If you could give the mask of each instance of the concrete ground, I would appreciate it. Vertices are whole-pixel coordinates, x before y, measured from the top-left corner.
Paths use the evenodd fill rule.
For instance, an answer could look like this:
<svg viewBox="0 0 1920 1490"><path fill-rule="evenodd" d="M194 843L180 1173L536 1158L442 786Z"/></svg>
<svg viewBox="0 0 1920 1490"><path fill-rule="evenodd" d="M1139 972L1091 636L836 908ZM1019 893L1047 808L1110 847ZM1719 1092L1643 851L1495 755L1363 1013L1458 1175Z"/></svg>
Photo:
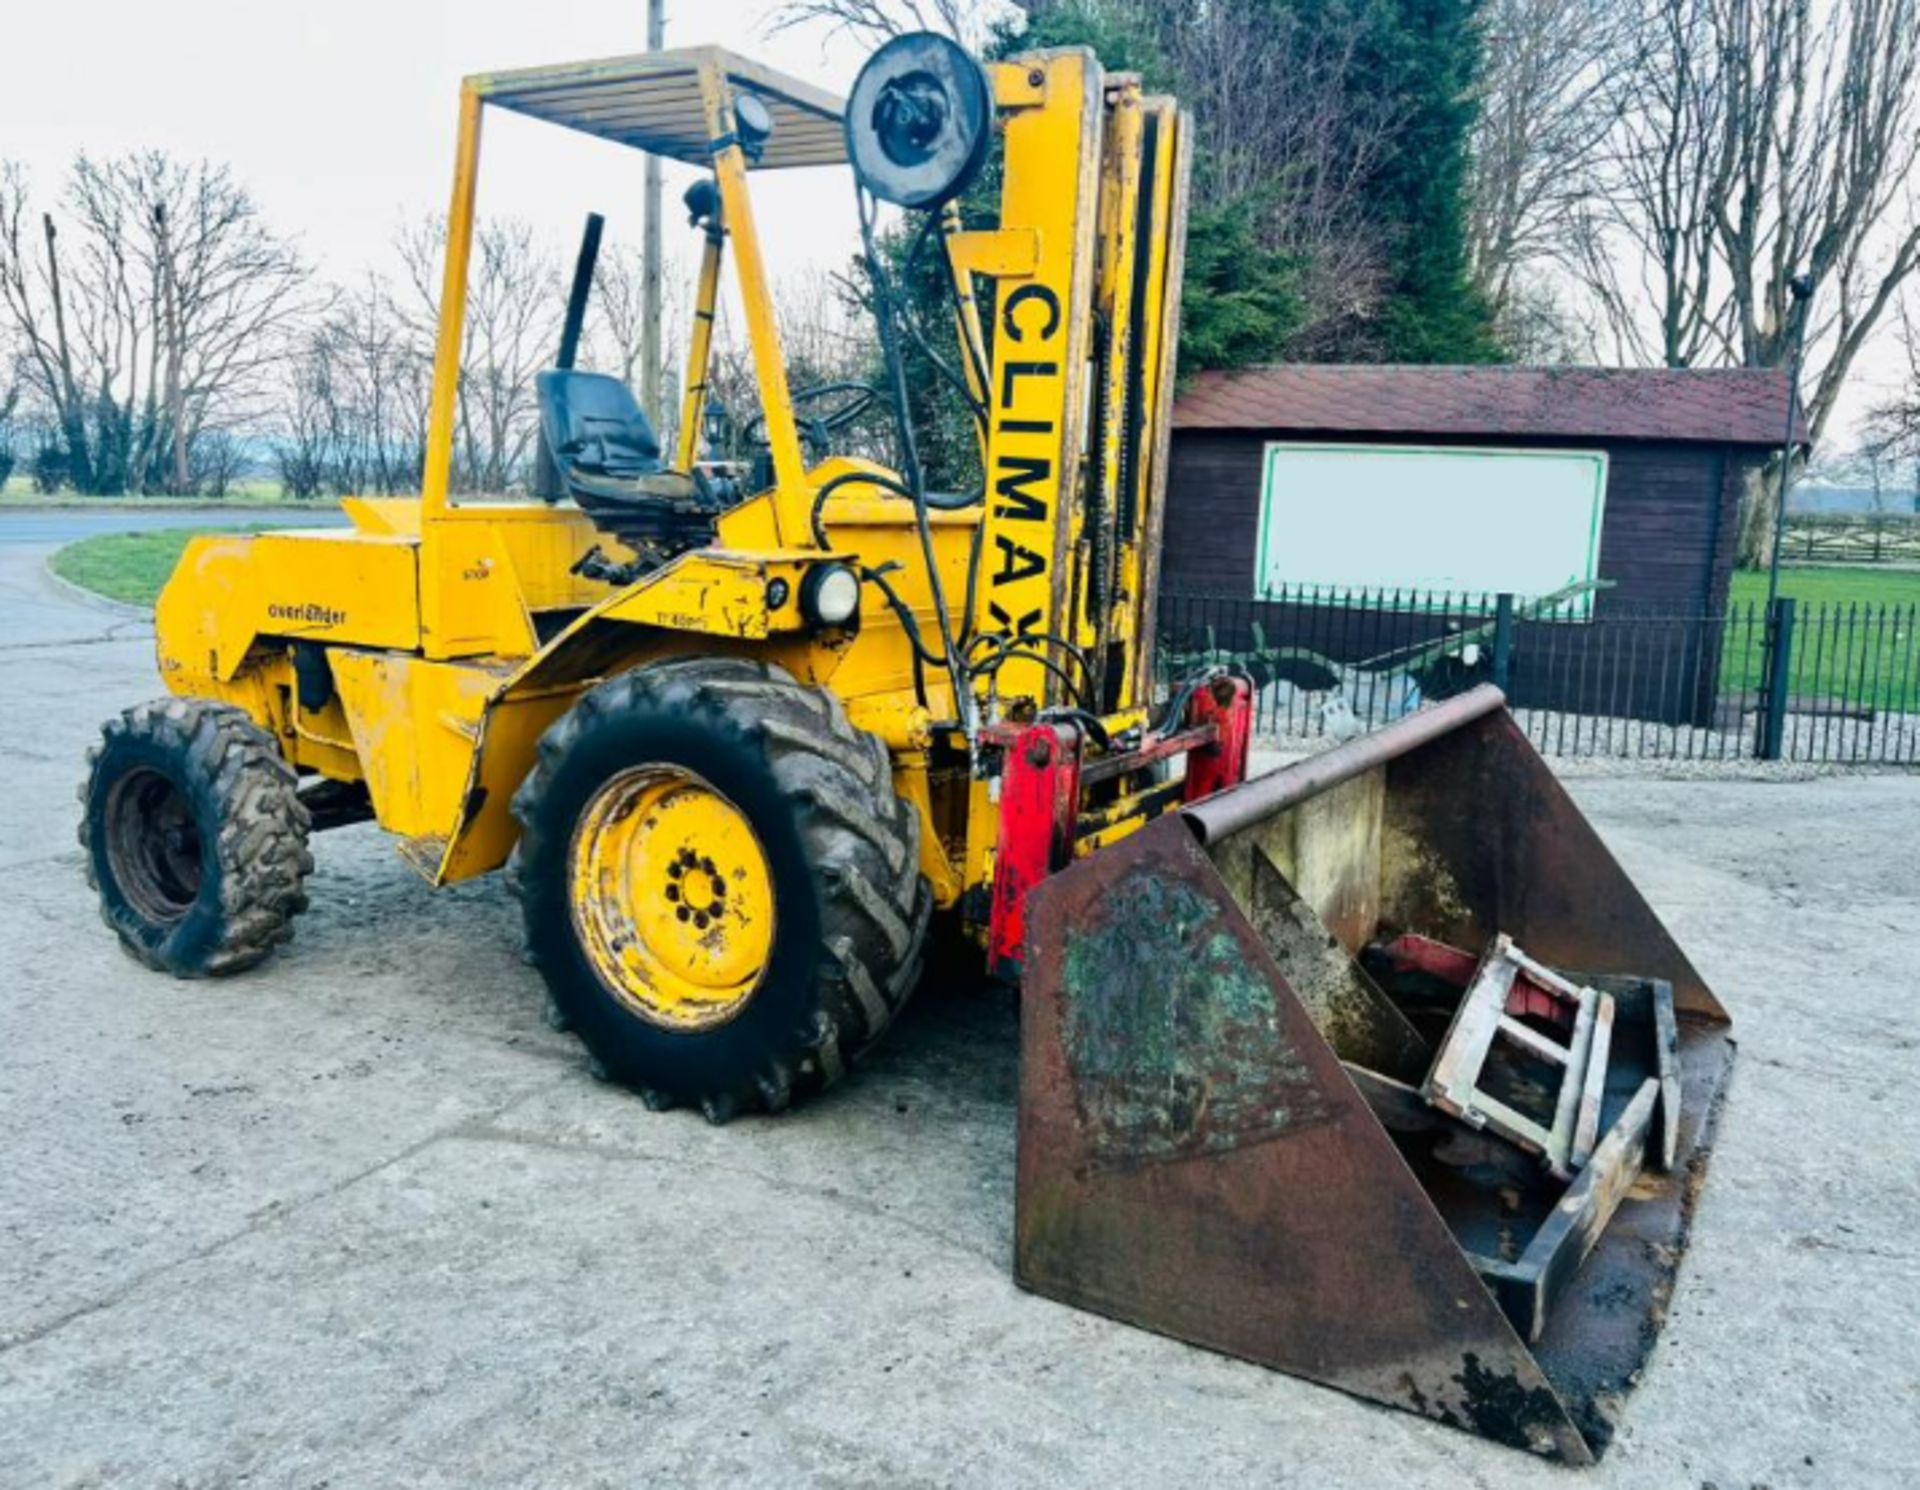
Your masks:
<svg viewBox="0 0 1920 1490"><path fill-rule="evenodd" d="M1862 1487L1920 1483L1920 1028L1912 1009L1920 954L1920 777L1848 777L1793 783L1582 779L1573 789L1734 1012L1743 1047L1718 1151L1664 1337L1603 1466L1566 1472L1456 1432L1022 1295L1009 1280L1016 1038L1011 1002L980 991L924 995L857 1077L798 1114L715 1129L592 1083L573 1041L544 1028L538 982L516 957L515 909L494 879L431 895L368 827L320 839L311 913L277 960L226 983L176 984L136 969L97 921L72 838L81 755L104 714L157 692L144 623L79 601L43 576L46 542L0 543L0 1198L0 1486L442 1486L736 1482L1357 1486Z"/></svg>

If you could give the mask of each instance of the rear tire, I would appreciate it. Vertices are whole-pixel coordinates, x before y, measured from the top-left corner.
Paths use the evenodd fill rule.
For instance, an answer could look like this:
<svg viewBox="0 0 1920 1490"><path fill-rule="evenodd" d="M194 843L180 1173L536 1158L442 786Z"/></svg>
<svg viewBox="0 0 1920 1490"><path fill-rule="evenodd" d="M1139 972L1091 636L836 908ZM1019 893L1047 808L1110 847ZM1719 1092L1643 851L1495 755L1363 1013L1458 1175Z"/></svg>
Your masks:
<svg viewBox="0 0 1920 1490"><path fill-rule="evenodd" d="M272 738L239 709L203 700L170 698L132 708L104 726L102 743L89 751L90 772L79 793L84 810L78 833L89 883L99 895L102 917L131 955L148 966L183 978L231 974L257 963L292 935L292 918L308 906L303 884L314 863L307 846L311 817L297 795L297 780Z"/></svg>
<svg viewBox="0 0 1920 1490"><path fill-rule="evenodd" d="M917 983L932 900L918 869L920 819L893 789L889 755L881 741L852 727L837 699L766 663L710 657L668 660L623 674L589 691L542 738L537 763L513 799L522 832L509 869L523 906L528 956L548 984L554 1019L582 1038L598 1075L636 1089L653 1108L697 1104L715 1122L756 1107L775 1111L834 1082L883 1032Z"/></svg>

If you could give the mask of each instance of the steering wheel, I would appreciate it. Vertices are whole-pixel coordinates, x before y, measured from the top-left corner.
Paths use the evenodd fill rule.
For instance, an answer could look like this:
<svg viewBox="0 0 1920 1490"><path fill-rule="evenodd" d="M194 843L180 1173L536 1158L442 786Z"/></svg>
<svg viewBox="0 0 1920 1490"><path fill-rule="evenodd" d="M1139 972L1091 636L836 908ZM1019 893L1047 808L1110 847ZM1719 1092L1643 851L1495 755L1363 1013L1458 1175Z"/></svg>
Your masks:
<svg viewBox="0 0 1920 1490"><path fill-rule="evenodd" d="M851 425L868 411L880 396L880 390L861 382L843 381L817 385L790 393L789 400L796 412L796 422L801 428L803 436L818 446L824 447L830 434ZM740 435L750 446L768 444L765 415L763 411L747 422ZM805 418L798 413L802 406L838 396L844 401L820 415Z"/></svg>

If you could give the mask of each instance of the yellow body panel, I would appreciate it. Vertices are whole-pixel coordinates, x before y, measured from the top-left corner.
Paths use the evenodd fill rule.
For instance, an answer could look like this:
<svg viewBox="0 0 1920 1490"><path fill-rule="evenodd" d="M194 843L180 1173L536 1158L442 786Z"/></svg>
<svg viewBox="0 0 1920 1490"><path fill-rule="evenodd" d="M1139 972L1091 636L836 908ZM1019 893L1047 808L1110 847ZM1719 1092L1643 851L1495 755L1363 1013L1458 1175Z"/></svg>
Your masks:
<svg viewBox="0 0 1920 1490"><path fill-rule="evenodd" d="M201 537L190 542L156 605L157 648L161 672L178 692L191 680L228 681L235 677L261 634L322 643L411 650L420 644L416 541L400 537L373 537L349 531L314 530Z"/></svg>
<svg viewBox="0 0 1920 1490"><path fill-rule="evenodd" d="M420 501L414 497L385 497L347 496L339 504L356 531L371 536L418 537L420 530Z"/></svg>
<svg viewBox="0 0 1920 1490"><path fill-rule="evenodd" d="M329 655L331 671L379 822L395 834L436 845L414 862L438 866L445 835L460 813L474 742L501 679L481 667L440 662L403 654L338 650Z"/></svg>
<svg viewBox="0 0 1920 1490"><path fill-rule="evenodd" d="M483 553L496 555L511 565L522 602L528 612L590 605L605 597L606 585L570 572L577 559L596 544L620 556L627 552L616 542L595 529L590 518L575 507L520 500L466 498L434 519L429 529L430 541L438 542L464 528L485 527L490 545ZM458 554L439 559L442 567L459 568Z"/></svg>
<svg viewBox="0 0 1920 1490"><path fill-rule="evenodd" d="M481 656L522 656L537 647L531 616L509 553L492 525L436 519L429 523L430 539L421 574L422 647L428 657L439 659Z"/></svg>

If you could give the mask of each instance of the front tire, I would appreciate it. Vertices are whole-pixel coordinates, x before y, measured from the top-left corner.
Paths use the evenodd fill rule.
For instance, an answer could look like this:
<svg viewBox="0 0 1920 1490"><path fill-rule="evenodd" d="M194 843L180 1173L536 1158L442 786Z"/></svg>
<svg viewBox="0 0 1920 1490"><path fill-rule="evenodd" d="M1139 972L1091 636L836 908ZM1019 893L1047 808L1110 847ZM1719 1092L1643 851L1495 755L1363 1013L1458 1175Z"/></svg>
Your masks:
<svg viewBox="0 0 1920 1490"><path fill-rule="evenodd" d="M528 954L548 985L555 1017L584 1041L599 1073L639 1091L651 1106L697 1105L715 1122L756 1106L775 1111L830 1084L882 1034L917 982L932 896L918 869L919 817L893 790L889 755L880 741L853 728L837 699L771 665L733 658L693 658L645 666L598 685L548 731L512 807L523 831L510 867L524 913Z"/></svg>
<svg viewBox="0 0 1920 1490"><path fill-rule="evenodd" d="M89 751L90 772L79 793L84 810L78 834L89 884L98 892L102 917L131 955L148 966L184 978L232 974L259 962L292 934L292 918L307 907L303 878L314 868L307 844L311 818L297 794L297 780L272 738L239 709L202 700L170 698L130 708L103 727L102 743Z"/></svg>

